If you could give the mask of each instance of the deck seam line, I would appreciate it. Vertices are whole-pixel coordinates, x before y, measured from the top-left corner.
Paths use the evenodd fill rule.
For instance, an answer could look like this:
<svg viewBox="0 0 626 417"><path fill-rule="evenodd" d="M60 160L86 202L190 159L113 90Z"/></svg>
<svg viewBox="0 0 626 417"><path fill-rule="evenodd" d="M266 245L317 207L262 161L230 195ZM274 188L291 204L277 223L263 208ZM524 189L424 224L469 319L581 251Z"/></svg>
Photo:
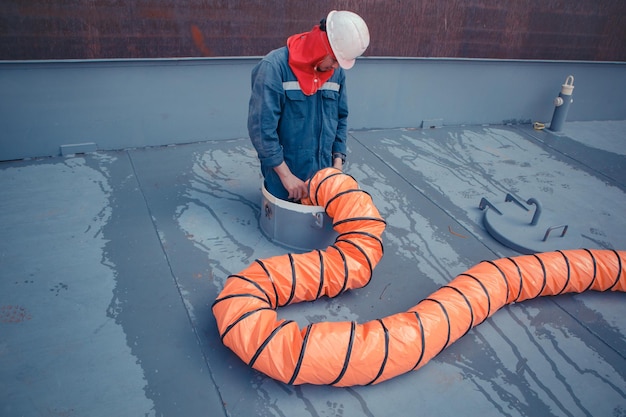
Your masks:
<svg viewBox="0 0 626 417"><path fill-rule="evenodd" d="M435 206L441 210L447 216L464 230L466 231L491 253L498 257L502 255L493 250L480 239L480 236L478 236L453 217L450 212L413 185L407 178L403 176L400 172L390 165L355 136L353 132L349 132L350 137L358 143L375 158L391 170L403 181L411 188L416 191Z"/></svg>
<svg viewBox="0 0 626 417"><path fill-rule="evenodd" d="M131 154L131 150L124 150L127 156L136 182L140 192L160 247L167 263L169 272L177 291L186 315L190 324L201 354L203 358L215 390L221 402L224 417L229 416L225 407L225 401L214 377L213 371L210 365L209 359L202 346L202 341L187 307L179 284L175 274L169 257L159 233L158 228L155 222L155 218L150 207Z"/></svg>

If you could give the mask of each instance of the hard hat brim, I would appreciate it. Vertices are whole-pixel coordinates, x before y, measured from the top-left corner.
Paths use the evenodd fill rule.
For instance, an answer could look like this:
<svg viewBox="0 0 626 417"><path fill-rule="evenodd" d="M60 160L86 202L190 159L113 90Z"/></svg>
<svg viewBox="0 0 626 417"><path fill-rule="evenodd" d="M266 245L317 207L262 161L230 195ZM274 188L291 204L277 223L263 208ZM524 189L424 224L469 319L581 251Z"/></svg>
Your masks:
<svg viewBox="0 0 626 417"><path fill-rule="evenodd" d="M339 63L340 67L347 70L352 68L355 65L356 59L350 60L345 60L341 58L337 57L336 58L337 62Z"/></svg>

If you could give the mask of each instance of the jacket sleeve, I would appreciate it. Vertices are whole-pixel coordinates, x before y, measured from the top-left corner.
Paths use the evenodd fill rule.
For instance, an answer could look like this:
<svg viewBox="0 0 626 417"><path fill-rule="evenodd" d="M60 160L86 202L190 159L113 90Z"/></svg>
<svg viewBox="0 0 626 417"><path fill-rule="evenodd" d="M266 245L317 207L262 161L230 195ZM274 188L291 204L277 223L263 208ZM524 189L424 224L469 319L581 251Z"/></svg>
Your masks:
<svg viewBox="0 0 626 417"><path fill-rule="evenodd" d="M277 130L284 103L284 93L279 69L270 62L264 59L253 69L251 78L252 90L249 106L248 121L248 131L251 141L257 152L262 168L272 168L279 165L283 162L283 149L279 142Z"/></svg>
<svg viewBox="0 0 626 417"><path fill-rule="evenodd" d="M342 76L340 86L338 108L338 121L336 134L332 149L332 153L338 152L346 154L347 144L346 146L347 136L348 103L345 79L345 76Z"/></svg>

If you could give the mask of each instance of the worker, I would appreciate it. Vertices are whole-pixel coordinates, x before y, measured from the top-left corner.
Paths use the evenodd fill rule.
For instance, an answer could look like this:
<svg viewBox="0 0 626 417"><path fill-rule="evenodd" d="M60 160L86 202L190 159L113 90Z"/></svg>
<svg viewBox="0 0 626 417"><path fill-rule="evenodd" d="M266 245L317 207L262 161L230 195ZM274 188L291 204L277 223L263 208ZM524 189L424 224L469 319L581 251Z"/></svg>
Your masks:
<svg viewBox="0 0 626 417"><path fill-rule="evenodd" d="M320 169L332 166L342 169L346 156L347 123L348 109L344 69L350 69L354 64L356 58L364 53L369 44L369 32L366 24L360 16L350 11L332 11L308 32L293 35L288 38L286 45L267 54L252 70L252 91L249 104L248 127L250 138L257 152L266 189L277 198L296 202L309 195L305 181Z"/></svg>

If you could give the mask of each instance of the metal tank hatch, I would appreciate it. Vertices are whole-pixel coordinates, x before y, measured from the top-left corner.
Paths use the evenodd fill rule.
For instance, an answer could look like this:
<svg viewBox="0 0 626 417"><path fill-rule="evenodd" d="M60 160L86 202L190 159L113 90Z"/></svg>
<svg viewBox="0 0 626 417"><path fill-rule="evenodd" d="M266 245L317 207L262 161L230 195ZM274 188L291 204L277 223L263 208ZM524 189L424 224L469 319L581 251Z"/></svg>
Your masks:
<svg viewBox="0 0 626 417"><path fill-rule="evenodd" d="M504 245L523 254L530 254L550 251L581 248L581 239L580 234L575 233L571 224L559 214L544 207L538 199L530 198L524 201L507 192L503 203L496 205L483 197L478 205L483 212L483 223L486 229L492 237Z"/></svg>

